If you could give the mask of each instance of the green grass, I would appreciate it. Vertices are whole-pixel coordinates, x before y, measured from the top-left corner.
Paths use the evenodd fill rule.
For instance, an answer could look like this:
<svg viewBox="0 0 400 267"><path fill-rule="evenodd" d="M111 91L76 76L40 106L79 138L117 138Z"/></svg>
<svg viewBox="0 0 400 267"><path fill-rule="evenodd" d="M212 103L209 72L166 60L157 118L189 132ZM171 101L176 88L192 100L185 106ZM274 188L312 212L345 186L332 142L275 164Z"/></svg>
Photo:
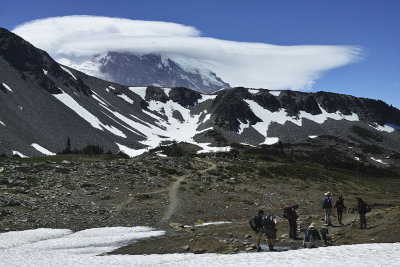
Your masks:
<svg viewBox="0 0 400 267"><path fill-rule="evenodd" d="M160 166L157 166L157 169L161 171L162 173L170 175L182 175L181 172L180 172L176 169L169 168Z"/></svg>
<svg viewBox="0 0 400 267"><path fill-rule="evenodd" d="M15 160L17 160L23 163L41 163L49 161L53 162L60 163L64 160L66 160L70 162L91 162L104 160L109 158L108 157L104 155L97 155L93 156L77 154L59 154L61 155L47 156L40 157L22 158L15 158Z"/></svg>
<svg viewBox="0 0 400 267"><path fill-rule="evenodd" d="M138 194L140 195L136 195L136 197L137 199L142 201L144 200L148 200L153 198L154 197L150 194Z"/></svg>

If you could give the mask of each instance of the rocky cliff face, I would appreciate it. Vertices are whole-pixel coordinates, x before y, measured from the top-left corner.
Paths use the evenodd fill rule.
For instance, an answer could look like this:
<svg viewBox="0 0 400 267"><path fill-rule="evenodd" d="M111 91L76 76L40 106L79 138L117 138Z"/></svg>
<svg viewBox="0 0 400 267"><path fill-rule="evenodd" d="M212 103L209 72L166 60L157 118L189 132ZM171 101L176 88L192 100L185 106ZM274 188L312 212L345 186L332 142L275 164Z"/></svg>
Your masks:
<svg viewBox="0 0 400 267"><path fill-rule="evenodd" d="M154 86L144 87L129 87L95 78L70 68L58 64L45 52L37 49L22 39L4 29L0 29L0 153L34 156L58 152L65 148L66 141L69 136L73 147L79 149L89 144L97 144L112 152L123 151L132 156L138 155L162 144L169 144L175 141L189 143L197 147L198 152L219 151L221 144L239 143L257 146L263 144L273 144L279 141L287 143L302 142L309 139L328 135L350 141L356 144L365 144L392 150L400 150L400 111L381 101L323 92L307 93L288 91L273 91L265 89L236 88L219 91L213 94L206 94L182 87L167 88Z"/></svg>

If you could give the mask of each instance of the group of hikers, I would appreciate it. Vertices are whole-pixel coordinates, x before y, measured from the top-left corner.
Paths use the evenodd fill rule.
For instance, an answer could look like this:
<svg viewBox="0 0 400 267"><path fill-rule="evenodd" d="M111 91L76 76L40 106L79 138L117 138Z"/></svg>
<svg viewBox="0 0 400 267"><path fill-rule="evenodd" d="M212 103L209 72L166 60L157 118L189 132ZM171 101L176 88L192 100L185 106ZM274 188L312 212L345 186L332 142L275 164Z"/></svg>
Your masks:
<svg viewBox="0 0 400 267"><path fill-rule="evenodd" d="M303 239L303 244L304 248L314 248L320 240L323 240L325 246L331 245L331 239L329 233L328 226L332 226L331 219L332 210L336 209L338 223L343 226L343 213L346 208L344 204L344 199L341 194L333 205L332 195L330 192L326 192L321 202L321 205L325 212L324 223L319 232L314 222L311 223L309 227L305 230L303 238L298 238L297 233L297 220L298 216L296 211L299 207L298 205L286 206L283 209L282 217L288 220L289 226L289 238L296 240L300 240ZM250 221L251 228L255 231L256 239L257 252L262 251L260 244L263 235L266 235L269 251L276 251L273 246L276 242L277 233L277 220L275 216L270 214L265 215L264 210L259 210L256 216L253 217ZM360 218L360 229L365 229L367 224L366 217L366 213L370 211L371 209L366 202L364 202L361 198L357 198L358 203L357 208L358 215Z"/></svg>

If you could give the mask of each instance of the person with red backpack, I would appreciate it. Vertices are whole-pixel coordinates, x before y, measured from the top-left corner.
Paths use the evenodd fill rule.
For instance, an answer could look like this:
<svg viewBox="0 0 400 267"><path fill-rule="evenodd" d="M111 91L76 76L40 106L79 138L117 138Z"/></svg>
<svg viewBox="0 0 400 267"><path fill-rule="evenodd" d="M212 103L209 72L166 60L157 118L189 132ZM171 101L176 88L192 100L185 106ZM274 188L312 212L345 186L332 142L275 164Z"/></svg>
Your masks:
<svg viewBox="0 0 400 267"><path fill-rule="evenodd" d="M296 212L296 208L297 209L300 207L298 205L294 205L292 206L285 206L283 212L283 218L287 219L289 223L289 227L290 229L289 234L289 238L296 239L297 239L297 220L298 216Z"/></svg>

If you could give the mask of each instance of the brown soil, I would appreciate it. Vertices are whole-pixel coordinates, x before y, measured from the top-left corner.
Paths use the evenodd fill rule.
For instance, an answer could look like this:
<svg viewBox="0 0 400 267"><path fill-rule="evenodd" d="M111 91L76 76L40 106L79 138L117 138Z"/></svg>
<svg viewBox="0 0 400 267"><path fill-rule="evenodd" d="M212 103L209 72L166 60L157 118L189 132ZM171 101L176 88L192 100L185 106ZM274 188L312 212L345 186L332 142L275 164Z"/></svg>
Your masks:
<svg viewBox="0 0 400 267"><path fill-rule="evenodd" d="M398 205L397 207L379 208L367 214L367 229L359 229L359 216L353 223L342 229L336 233L335 244L340 245L371 243L385 243L400 242L400 208ZM353 215L353 220L357 216Z"/></svg>

